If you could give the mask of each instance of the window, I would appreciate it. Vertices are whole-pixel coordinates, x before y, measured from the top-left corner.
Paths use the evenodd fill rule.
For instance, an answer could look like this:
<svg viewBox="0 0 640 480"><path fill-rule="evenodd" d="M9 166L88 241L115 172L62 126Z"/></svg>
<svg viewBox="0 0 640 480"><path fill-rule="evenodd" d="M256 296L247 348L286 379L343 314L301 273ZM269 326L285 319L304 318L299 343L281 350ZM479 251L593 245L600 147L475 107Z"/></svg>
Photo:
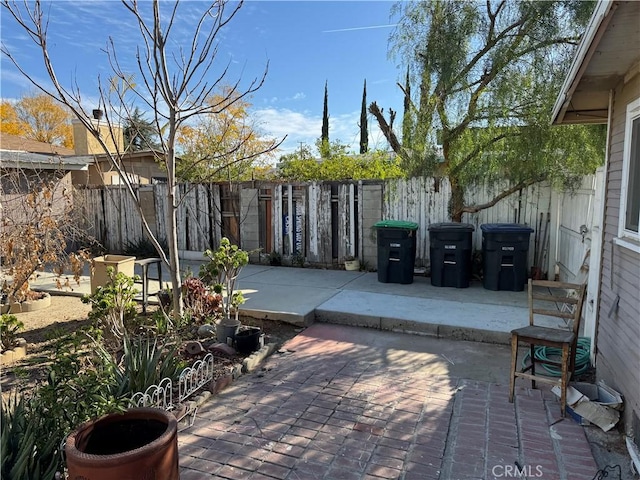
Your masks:
<svg viewBox="0 0 640 480"><path fill-rule="evenodd" d="M627 105L624 146L620 212L619 237L640 241L640 233L639 229L640 219L640 98Z"/></svg>

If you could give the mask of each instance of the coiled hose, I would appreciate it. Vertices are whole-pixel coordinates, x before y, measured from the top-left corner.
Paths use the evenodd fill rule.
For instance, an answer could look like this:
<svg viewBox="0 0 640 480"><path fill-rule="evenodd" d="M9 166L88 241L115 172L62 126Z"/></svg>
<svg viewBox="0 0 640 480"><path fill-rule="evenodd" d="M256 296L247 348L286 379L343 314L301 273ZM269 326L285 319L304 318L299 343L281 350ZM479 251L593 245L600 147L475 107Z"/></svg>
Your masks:
<svg viewBox="0 0 640 480"><path fill-rule="evenodd" d="M582 374L588 370L590 363L590 347L591 343L589 338L585 337L579 337L577 343L575 361L575 374ZM534 349L534 355L536 359L545 361L555 357L555 360L562 356L562 350L554 347L536 346ZM540 364L543 368L550 376L559 377L561 376L560 368L552 365L544 364ZM522 367L524 368L530 356L529 350L522 360Z"/></svg>

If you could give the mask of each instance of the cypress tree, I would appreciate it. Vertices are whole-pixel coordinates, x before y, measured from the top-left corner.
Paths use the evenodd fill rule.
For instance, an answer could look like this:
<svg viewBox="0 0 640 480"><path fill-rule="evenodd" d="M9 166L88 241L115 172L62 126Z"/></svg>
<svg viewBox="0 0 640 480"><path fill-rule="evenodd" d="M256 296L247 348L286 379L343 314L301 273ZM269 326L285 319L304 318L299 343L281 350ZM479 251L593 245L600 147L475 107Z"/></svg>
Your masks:
<svg viewBox="0 0 640 480"><path fill-rule="evenodd" d="M411 93L410 78L409 67L407 67L406 77L404 89L404 101L403 124L402 126L403 132L402 144L407 148L411 148L411 133L413 130L413 119L411 111L411 99L410 97Z"/></svg>
<svg viewBox="0 0 640 480"><path fill-rule="evenodd" d="M364 83L361 111L360 124L360 154L365 154L368 150L368 124L366 102L366 80L365 78Z"/></svg>
<svg viewBox="0 0 640 480"><path fill-rule="evenodd" d="M328 90L327 81L325 82L324 101L323 116L321 138L321 157L328 157L329 151L329 125L328 102Z"/></svg>

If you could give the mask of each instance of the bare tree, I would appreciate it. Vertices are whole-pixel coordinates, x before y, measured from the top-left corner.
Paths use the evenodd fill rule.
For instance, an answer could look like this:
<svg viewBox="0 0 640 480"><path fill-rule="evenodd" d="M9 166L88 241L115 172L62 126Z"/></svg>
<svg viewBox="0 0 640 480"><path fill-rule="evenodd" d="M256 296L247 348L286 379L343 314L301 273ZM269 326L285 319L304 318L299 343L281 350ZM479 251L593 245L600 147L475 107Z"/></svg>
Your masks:
<svg viewBox="0 0 640 480"><path fill-rule="evenodd" d="M73 114L100 144L129 193L134 199L146 233L170 271L174 303L177 307L177 313L182 314L181 279L179 265L177 234L177 213L181 200L176 178L176 140L179 129L193 118L200 115L221 113L260 88L267 74L268 63L261 76L254 78L245 87L241 87L241 78L229 82L229 61L217 69L218 39L221 32L235 16L243 5L242 1L189 2L189 6L198 5L203 7L192 27L190 36L175 26L182 11L180 1L162 2L162 13L159 0L140 2L136 0L121 0L124 15L130 15L137 27L140 39L135 53L136 73L125 72L116 51L116 40L109 37L104 50L113 74L107 79L98 77L100 102L99 109L105 111L101 126L93 121L87 106L83 104L81 93L77 83L67 87L61 83L49 55L48 19L40 0L32 4L1 0L2 6L25 31L39 49L51 86L39 82L33 73L23 69L18 59L3 42L1 51L35 87L70 108ZM168 179L167 198L168 206L165 222L169 252L168 258L146 219L122 160L124 152L121 147L114 152L108 148L109 144L120 145L116 136L118 126L131 118L137 105L151 112L157 131L162 132L157 160L165 165ZM233 95L216 102L206 102L223 85L230 85Z"/></svg>

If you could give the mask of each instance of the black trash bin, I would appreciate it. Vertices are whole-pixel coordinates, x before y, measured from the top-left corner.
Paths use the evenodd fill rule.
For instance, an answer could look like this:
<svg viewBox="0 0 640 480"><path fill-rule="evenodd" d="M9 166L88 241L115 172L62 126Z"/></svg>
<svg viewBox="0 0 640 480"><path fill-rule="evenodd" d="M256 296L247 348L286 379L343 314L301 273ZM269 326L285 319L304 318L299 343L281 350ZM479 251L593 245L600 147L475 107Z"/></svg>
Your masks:
<svg viewBox="0 0 640 480"><path fill-rule="evenodd" d="M534 230L526 225L514 224L484 224L480 227L483 234L482 241L483 263L483 285L485 289L492 290L523 291L527 278L527 263L530 235Z"/></svg>
<svg viewBox="0 0 640 480"><path fill-rule="evenodd" d="M430 247L431 285L439 287L450 287L465 288L469 287L471 274L472 242L472 233L475 229L473 225L460 223L437 223L429 225Z"/></svg>
<svg viewBox="0 0 640 480"><path fill-rule="evenodd" d="M378 222L374 226L377 230L377 239L378 259L377 263L378 281L384 283L412 284L416 252L416 237L415 233L418 227L417 223L405 221L388 220Z"/></svg>

